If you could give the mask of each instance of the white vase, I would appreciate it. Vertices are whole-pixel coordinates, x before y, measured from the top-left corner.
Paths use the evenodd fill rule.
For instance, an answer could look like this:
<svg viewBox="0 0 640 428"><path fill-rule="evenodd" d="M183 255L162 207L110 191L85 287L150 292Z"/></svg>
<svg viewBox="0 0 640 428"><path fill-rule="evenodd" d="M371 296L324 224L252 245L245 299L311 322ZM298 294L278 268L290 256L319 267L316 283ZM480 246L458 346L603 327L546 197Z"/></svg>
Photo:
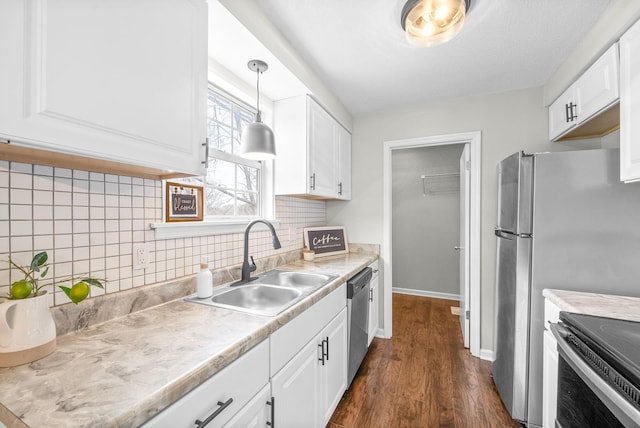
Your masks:
<svg viewBox="0 0 640 428"><path fill-rule="evenodd" d="M39 292L37 297L14 300L0 298L0 367L11 367L31 362L50 354L56 349L56 327L48 303L47 290Z"/></svg>

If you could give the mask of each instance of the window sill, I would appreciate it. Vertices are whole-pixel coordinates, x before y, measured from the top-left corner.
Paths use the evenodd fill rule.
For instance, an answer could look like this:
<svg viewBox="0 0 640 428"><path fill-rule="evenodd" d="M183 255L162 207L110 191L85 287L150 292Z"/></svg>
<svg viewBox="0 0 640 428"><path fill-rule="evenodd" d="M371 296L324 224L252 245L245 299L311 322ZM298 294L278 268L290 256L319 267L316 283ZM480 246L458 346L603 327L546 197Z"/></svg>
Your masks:
<svg viewBox="0 0 640 428"><path fill-rule="evenodd" d="M203 236L237 233L243 233L247 225L252 221L259 218L253 218L249 219L231 219L215 221L193 222L161 223L154 223L149 226L154 230L156 240ZM255 225L255 230L268 230L266 225L259 223ZM280 220L267 220L277 229L280 225Z"/></svg>

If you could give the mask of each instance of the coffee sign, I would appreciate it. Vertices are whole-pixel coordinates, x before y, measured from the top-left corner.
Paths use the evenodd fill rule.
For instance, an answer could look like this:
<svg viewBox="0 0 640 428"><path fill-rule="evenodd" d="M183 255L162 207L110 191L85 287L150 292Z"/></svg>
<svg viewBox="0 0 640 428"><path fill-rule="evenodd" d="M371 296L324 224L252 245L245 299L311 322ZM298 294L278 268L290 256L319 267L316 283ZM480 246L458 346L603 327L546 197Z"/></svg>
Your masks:
<svg viewBox="0 0 640 428"><path fill-rule="evenodd" d="M324 227L304 228L304 239L306 247L315 252L316 257L326 256L347 253L348 251L348 246L345 226L336 226L332 227Z"/></svg>

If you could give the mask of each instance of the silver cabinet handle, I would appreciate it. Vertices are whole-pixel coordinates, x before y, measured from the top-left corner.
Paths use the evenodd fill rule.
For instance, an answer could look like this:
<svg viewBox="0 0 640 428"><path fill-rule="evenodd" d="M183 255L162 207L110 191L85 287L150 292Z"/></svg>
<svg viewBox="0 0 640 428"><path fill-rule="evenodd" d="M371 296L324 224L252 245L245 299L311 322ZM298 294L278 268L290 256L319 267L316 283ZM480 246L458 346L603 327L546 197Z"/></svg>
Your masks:
<svg viewBox="0 0 640 428"><path fill-rule="evenodd" d="M459 250L463 250L464 248L465 247L455 246L454 245L454 250L459 251Z"/></svg>
<svg viewBox="0 0 640 428"><path fill-rule="evenodd" d="M267 405L271 406L270 412L271 420L267 422L266 421L266 425L271 427L272 428L276 427L275 426L275 397L271 397L271 400L266 402Z"/></svg>
<svg viewBox="0 0 640 428"><path fill-rule="evenodd" d="M310 178L311 180L310 188L311 190L315 190L315 181L316 175L317 174L313 173Z"/></svg>
<svg viewBox="0 0 640 428"><path fill-rule="evenodd" d="M224 410L233 402L233 398L228 398L230 399L225 402L218 401L217 404L219 406L217 410L213 412L210 416L203 421L196 419L195 424L198 426L195 428L201 428L206 426L207 425Z"/></svg>
<svg viewBox="0 0 640 428"><path fill-rule="evenodd" d="M205 141L206 142L201 145L205 146L205 160L201 162L201 163L205 165L205 169L208 169L209 165L209 138L207 137Z"/></svg>

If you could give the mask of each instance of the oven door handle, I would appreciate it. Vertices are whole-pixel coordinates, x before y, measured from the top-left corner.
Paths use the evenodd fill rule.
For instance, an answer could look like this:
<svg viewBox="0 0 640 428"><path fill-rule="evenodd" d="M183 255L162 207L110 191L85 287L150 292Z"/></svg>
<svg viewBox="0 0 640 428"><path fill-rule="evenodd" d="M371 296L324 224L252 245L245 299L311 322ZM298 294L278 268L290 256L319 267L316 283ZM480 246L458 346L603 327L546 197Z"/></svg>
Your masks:
<svg viewBox="0 0 640 428"><path fill-rule="evenodd" d="M596 395L605 406L616 416L625 427L629 427L640 428L640 412L619 393L616 391L593 370L577 353L567 342L566 338L570 332L561 324L551 323L550 326L552 332L556 339L559 353L575 372Z"/></svg>

